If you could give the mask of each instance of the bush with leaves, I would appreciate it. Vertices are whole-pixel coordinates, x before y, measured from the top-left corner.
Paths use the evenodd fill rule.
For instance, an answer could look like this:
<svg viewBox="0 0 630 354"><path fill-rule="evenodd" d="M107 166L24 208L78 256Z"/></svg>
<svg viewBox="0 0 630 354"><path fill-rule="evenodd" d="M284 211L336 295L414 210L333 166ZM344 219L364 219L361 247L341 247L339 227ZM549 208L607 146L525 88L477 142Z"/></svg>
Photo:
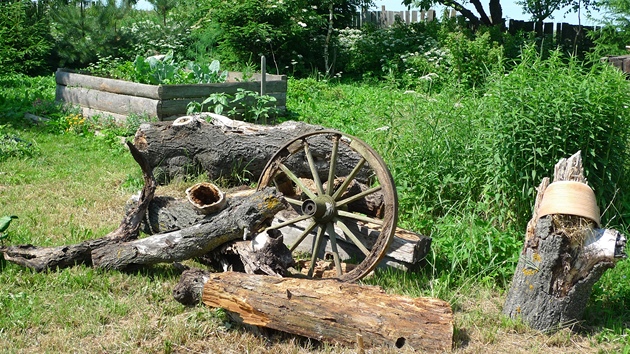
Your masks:
<svg viewBox="0 0 630 354"><path fill-rule="evenodd" d="M380 77L384 74L390 74L397 75L405 72L404 56L416 52L423 53L437 46L435 32L429 29L437 24L420 23L409 25L405 25L401 23L397 23L391 27L380 29L368 26L359 33L355 30L341 30L339 36L339 40L341 53L339 54L345 73L350 74Z"/></svg>
<svg viewBox="0 0 630 354"><path fill-rule="evenodd" d="M129 45L126 52L121 53L122 57L132 58L136 55L149 56L163 54L170 52L181 53L185 51L191 43L190 37L191 33L190 27L185 23L168 18L163 22L148 18L143 18L128 25L121 27L121 32L125 34L129 39Z"/></svg>

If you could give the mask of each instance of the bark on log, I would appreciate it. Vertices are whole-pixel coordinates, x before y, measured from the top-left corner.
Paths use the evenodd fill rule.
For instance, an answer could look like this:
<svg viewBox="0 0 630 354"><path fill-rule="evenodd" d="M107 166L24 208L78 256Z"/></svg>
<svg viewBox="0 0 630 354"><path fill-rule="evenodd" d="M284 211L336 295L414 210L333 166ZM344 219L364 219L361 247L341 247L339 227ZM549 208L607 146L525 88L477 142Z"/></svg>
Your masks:
<svg viewBox="0 0 630 354"><path fill-rule="evenodd" d="M200 283L205 282L201 299L207 306L223 308L241 318L243 323L270 328L328 342L335 342L347 345L355 345L359 334L366 347L385 346L414 349L423 352L443 352L452 350L453 324L452 310L447 302L432 298L410 298L405 296L388 294L378 287L344 283L333 280L320 280L273 277L230 272L218 274L213 274L196 271L186 271L173 292L178 301L185 299L190 303L199 298Z"/></svg>
<svg viewBox="0 0 630 354"><path fill-rule="evenodd" d="M178 230L155 235L145 238L123 243L108 244L92 251L92 261L94 266L109 269L123 269L132 268L142 265L179 261L200 256L227 242L250 236L279 211L286 207L284 200L277 194L273 188L268 188L254 194L247 198L236 201L232 200L225 209L218 213L207 216L192 226Z"/></svg>
<svg viewBox="0 0 630 354"><path fill-rule="evenodd" d="M592 290L593 285L607 269L614 267L616 261L626 256L624 252L626 240L624 236L615 230L597 228L595 222L579 216L558 214L539 217L538 212L541 200L550 181L546 177L539 186L532 219L528 224L525 243L504 306L503 313L513 318L520 317L533 328L544 331L553 331L567 325L573 324L580 320ZM562 160L555 166L554 181L573 181L586 183L583 173L580 152L568 158Z"/></svg>
<svg viewBox="0 0 630 354"><path fill-rule="evenodd" d="M201 114L203 115L182 117L175 122L162 122L142 124L136 134L134 141L154 168L153 172L158 182L162 183L177 177L206 173L211 180L222 178L232 180L240 178L247 178L251 181L256 181L270 158L283 146L291 140L303 134L324 129L320 127L299 122L286 122L276 126L264 126L235 121L215 114ZM330 144L323 141L321 145L316 144L311 148L316 165L322 165L321 171L326 170L329 159ZM346 151L340 150L340 154L338 170L340 175L347 175L357 163L359 157L353 156ZM300 177L310 177L309 167L295 161L286 163ZM209 123L203 118L208 116Z"/></svg>
<svg viewBox="0 0 630 354"><path fill-rule="evenodd" d="M135 203L129 207L125 217L117 229L100 239L88 240L77 244L54 247L39 247L31 245L25 245L11 246L1 250L4 254L5 260L33 269L38 272L48 269L63 268L79 264L92 264L91 251L110 243L124 242L138 237L140 224L154 195L156 183L153 177L149 163L133 144L127 143L130 152L143 171L144 186Z"/></svg>

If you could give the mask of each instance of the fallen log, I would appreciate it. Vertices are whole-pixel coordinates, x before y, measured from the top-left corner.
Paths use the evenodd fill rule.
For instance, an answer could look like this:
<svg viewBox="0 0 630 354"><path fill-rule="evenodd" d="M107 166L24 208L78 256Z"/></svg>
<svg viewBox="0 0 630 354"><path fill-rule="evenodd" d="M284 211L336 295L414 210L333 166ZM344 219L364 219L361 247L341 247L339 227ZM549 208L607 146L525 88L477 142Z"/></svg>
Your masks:
<svg viewBox="0 0 630 354"><path fill-rule="evenodd" d="M580 320L592 290L593 285L607 269L612 268L619 259L626 257L625 250L626 238L616 230L599 228L599 215L598 211L590 217L582 216L582 203L571 203L570 208L577 210L576 215L557 213L546 215L543 206L546 192L548 199L551 194L549 180L545 177L539 187L532 218L527 227L526 238L504 306L503 313L512 318L521 318L533 328L544 331L553 331L575 323ZM576 186L585 189L586 180L584 177L580 152L568 158L560 160L555 168L554 182L565 181L579 182ZM571 195L562 195L562 199L572 199Z"/></svg>
<svg viewBox="0 0 630 354"><path fill-rule="evenodd" d="M362 338L365 347L385 347L408 348L423 352L443 352L451 350L453 333L453 315L449 303L433 298L414 298L398 295L386 294L380 287L345 283L334 280L321 280L273 277L230 272L213 274L197 270L189 270L183 274L173 293L177 301L193 304L200 299L208 306L223 308L246 324L265 327L328 342L334 342L346 345L356 345L358 336Z"/></svg>
<svg viewBox="0 0 630 354"><path fill-rule="evenodd" d="M219 115L205 113L201 115L181 117L174 121L155 122L142 124L136 133L134 143L145 156L153 168L153 172L158 182L165 183L177 177L205 174L212 180L220 179L233 180L245 178L256 182L269 159L287 142L303 134L324 129L323 127L290 121L274 126L266 126L234 121ZM315 164L323 171L329 160L330 145L322 139L321 146L312 145L312 152ZM346 151L341 150L338 169L341 175L348 175L359 159ZM287 165L300 177L311 177L309 166L293 165L288 160Z"/></svg>
<svg viewBox="0 0 630 354"><path fill-rule="evenodd" d="M70 267L79 264L84 264L107 269L130 269L143 265L179 261L200 256L229 241L250 236L258 230L262 224L268 223L278 211L286 207L284 201L272 187L250 195L231 199L227 207L222 212L207 215L200 212L198 208L189 203L185 211L194 223L185 228L160 233L138 240L140 226L154 195L156 185L150 166L144 157L132 144L128 144L130 151L142 169L145 183L142 191L127 208L127 214L118 228L102 238L85 241L77 244L52 247L39 247L31 245L12 246L0 249L6 260L39 271L49 269Z"/></svg>
<svg viewBox="0 0 630 354"><path fill-rule="evenodd" d="M122 242L138 238L140 224L154 195L156 183L153 177L149 163L133 144L127 143L128 148L135 160L140 166L143 172L144 186L137 198L135 203L129 207L125 217L121 222L118 228L102 238L85 241L77 244L54 247L39 247L32 245L25 245L11 246L0 250L4 255L5 260L33 269L38 272L48 269L63 268L80 264L92 265L91 252L95 249L111 243Z"/></svg>
<svg viewBox="0 0 630 354"><path fill-rule="evenodd" d="M157 196L151 203L147 212L146 217L140 229L147 234L162 233L169 230L179 229L189 227L199 222L203 217L186 199L167 196ZM418 264L424 259L430 250L431 238L397 227L394 237L385 257L381 262L379 266L383 267L387 266L407 271L417 268ZM378 226L358 221L353 224L348 221L348 226L351 231L366 237L367 246L371 248L379 232ZM282 232L284 244L290 246L294 244L308 226L309 222L305 220L285 227L279 230ZM363 255L353 242L341 236L339 240L338 250L341 260L360 259ZM296 213L291 207L277 213L271 222L272 225L278 224L296 217ZM299 252L311 253L311 247L315 232L311 232L296 249ZM254 190L241 190L227 195L228 200L244 198ZM326 237L320 250L320 258L324 258L324 254L332 252L332 247L330 240ZM336 229L338 235L343 235L343 231ZM130 202L135 204L135 199Z"/></svg>
<svg viewBox="0 0 630 354"><path fill-rule="evenodd" d="M248 238L279 211L286 207L284 200L277 194L273 188L268 188L257 192L246 198L231 201L221 212L206 216L192 226L169 232L158 234L128 242L107 244L92 251L92 261L94 266L107 269L123 269L132 268L142 265L179 261L200 256L227 242L238 239Z"/></svg>

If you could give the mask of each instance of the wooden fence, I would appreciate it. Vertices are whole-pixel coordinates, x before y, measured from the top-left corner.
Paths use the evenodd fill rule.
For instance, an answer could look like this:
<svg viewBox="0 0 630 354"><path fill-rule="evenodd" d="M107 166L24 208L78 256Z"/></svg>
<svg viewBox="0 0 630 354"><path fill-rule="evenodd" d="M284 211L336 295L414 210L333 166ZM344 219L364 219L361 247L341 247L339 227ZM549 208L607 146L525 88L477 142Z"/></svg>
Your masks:
<svg viewBox="0 0 630 354"><path fill-rule="evenodd" d="M382 6L380 11L363 11L356 14L353 18L353 28L360 28L368 24L372 24L378 27L384 28L389 27L397 21L408 24L426 21L431 21L435 20L437 15L435 10L431 9L426 11L417 10L397 11L387 11L384 5ZM456 17L456 11L451 9L449 12L450 17Z"/></svg>
<svg viewBox="0 0 630 354"><path fill-rule="evenodd" d="M564 48L573 48L571 52L578 53L584 53L593 47L593 43L587 35L591 31L597 31L602 27L596 26L581 26L564 23L540 23L529 21L523 21L511 19L505 23L505 30L512 34L520 32L534 32L538 38L551 37L555 44ZM407 24L435 20L437 15L435 10L422 11L418 10L396 11L387 11L384 5L380 11L369 11L365 10L356 14L353 18L352 28L360 28L368 24L372 24L378 27L383 28L389 27L397 21ZM452 18L460 15L453 9L448 9L448 15Z"/></svg>
<svg viewBox="0 0 630 354"><path fill-rule="evenodd" d="M566 48L574 48L573 53L583 53L591 49L594 45L587 34L590 32L600 30L602 26L583 26L564 23L540 23L529 21L510 20L507 24L507 31L512 34L516 34L520 31L525 32L534 32L538 38L546 37L552 39L556 45Z"/></svg>

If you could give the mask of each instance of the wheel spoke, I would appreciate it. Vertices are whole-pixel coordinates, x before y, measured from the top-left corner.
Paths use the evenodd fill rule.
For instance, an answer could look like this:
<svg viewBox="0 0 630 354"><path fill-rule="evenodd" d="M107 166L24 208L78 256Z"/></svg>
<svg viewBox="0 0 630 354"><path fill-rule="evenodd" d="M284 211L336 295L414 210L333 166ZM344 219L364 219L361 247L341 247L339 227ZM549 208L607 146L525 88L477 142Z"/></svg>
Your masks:
<svg viewBox="0 0 630 354"><path fill-rule="evenodd" d="M375 224L379 226L382 226L383 222L383 220L366 216L361 214L348 212L342 210L338 210L338 215L341 216L357 220Z"/></svg>
<svg viewBox="0 0 630 354"><path fill-rule="evenodd" d="M317 198L316 197L314 193L304 186L304 185L294 173L287 168L284 164L280 164L279 166L282 171L311 199Z"/></svg>
<svg viewBox="0 0 630 354"><path fill-rule="evenodd" d="M342 271L340 259L336 241L337 239L337 235L334 229L333 223L328 223L327 226L327 230L331 244L333 255L334 262L337 274L337 276L341 276L342 275Z"/></svg>
<svg viewBox="0 0 630 354"><path fill-rule="evenodd" d="M340 136L334 134L333 139L333 143L330 162L328 179L327 184L327 191L326 191L328 195L332 195L333 186L336 172L337 162L337 158L339 142Z"/></svg>
<svg viewBox="0 0 630 354"><path fill-rule="evenodd" d="M380 191L382 187L380 185L375 187L374 187L347 198L342 200L337 203L337 207L338 207L354 202L376 192Z"/></svg>
<svg viewBox="0 0 630 354"><path fill-rule="evenodd" d="M313 221L304 231L298 238L294 244L289 248L290 252L293 252L303 241L310 232L314 229L317 224L317 223Z"/></svg>
<svg viewBox="0 0 630 354"><path fill-rule="evenodd" d="M309 265L308 277L313 277L313 274L318 253L322 238L323 238L324 231L324 227L320 224L312 249L312 253L310 267Z"/></svg>
<svg viewBox="0 0 630 354"><path fill-rule="evenodd" d="M318 172L316 167L314 161L312 154L310 150L309 144L305 141L304 145L304 149L308 162L313 178L314 181L319 195L323 195L324 191Z"/></svg>
<svg viewBox="0 0 630 354"><path fill-rule="evenodd" d="M290 220L285 221L278 224L272 225L266 228L265 230L269 230L278 229L298 222L301 221L311 218L311 215L301 215L297 217Z"/></svg>
<svg viewBox="0 0 630 354"><path fill-rule="evenodd" d="M354 244L363 252L365 256L368 256L370 252L365 246L358 238L347 226L342 220L338 219L336 219L337 223L337 225L344 233L347 237L351 239Z"/></svg>
<svg viewBox="0 0 630 354"><path fill-rule="evenodd" d="M332 199L336 200L344 193L351 182L356 176L365 163L366 159L362 157L361 159L354 168L351 172L346 178L341 186L335 192Z"/></svg>
<svg viewBox="0 0 630 354"><path fill-rule="evenodd" d="M291 204L298 206L302 206L303 203L304 202L293 198L287 197L285 195L284 199Z"/></svg>

